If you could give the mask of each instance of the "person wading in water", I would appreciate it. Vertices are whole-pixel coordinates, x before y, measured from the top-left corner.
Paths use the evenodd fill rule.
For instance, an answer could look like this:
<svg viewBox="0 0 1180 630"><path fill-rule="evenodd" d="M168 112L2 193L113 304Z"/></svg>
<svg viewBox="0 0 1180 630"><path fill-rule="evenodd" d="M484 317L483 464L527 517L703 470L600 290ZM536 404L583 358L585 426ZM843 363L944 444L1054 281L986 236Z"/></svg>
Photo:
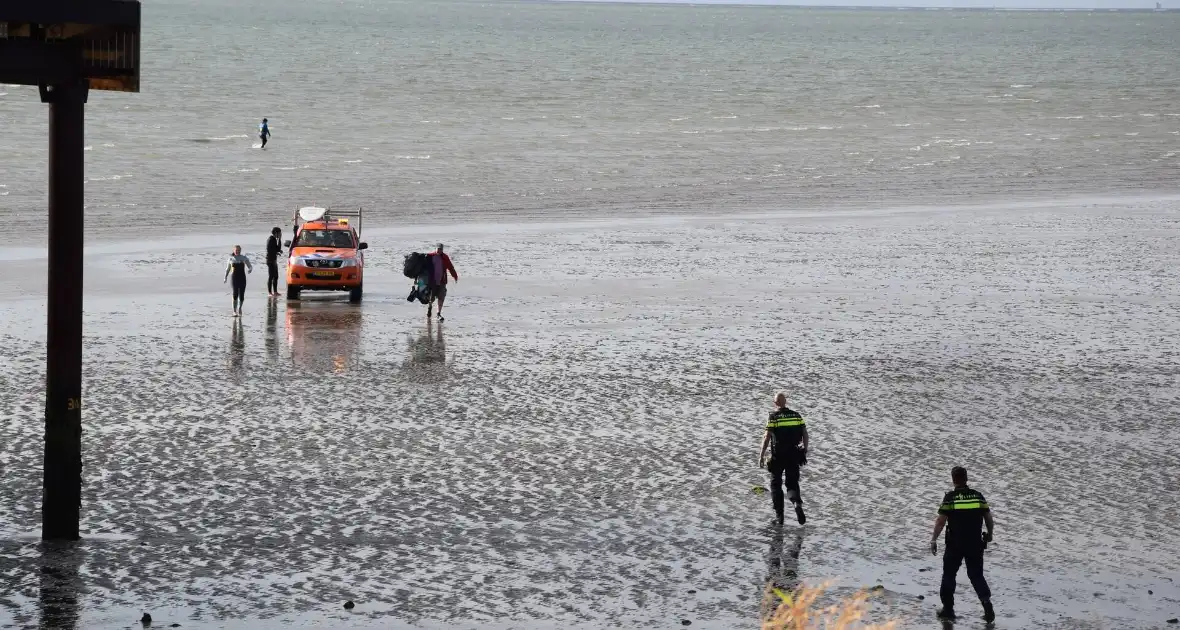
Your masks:
<svg viewBox="0 0 1180 630"><path fill-rule="evenodd" d="M236 318L241 315L241 307L244 300L246 285L247 273L252 273L252 265L248 258L241 254L241 246L234 246L233 252L229 258L223 283L229 280L232 273L233 307L233 314Z"/></svg>

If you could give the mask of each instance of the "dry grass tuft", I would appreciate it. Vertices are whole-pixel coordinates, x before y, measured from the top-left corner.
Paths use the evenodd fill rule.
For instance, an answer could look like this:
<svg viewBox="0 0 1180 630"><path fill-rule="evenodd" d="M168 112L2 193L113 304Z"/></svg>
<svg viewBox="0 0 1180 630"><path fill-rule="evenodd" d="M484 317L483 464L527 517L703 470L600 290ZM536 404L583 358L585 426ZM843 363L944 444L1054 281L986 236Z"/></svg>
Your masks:
<svg viewBox="0 0 1180 630"><path fill-rule="evenodd" d="M763 600L762 630L897 630L897 621L883 624L866 624L863 620L867 614L870 592L862 590L835 605L824 608L818 608L818 600L830 584L826 583L818 586L801 586L793 592L787 592L772 586L767 587Z"/></svg>

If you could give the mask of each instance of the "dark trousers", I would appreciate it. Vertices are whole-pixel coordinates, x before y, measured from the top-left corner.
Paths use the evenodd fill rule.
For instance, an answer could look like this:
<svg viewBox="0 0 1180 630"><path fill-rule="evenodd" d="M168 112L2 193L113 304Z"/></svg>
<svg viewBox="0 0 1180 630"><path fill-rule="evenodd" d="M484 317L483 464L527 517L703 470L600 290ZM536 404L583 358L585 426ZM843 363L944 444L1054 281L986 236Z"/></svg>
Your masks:
<svg viewBox="0 0 1180 630"><path fill-rule="evenodd" d="M246 285L246 280L245 275L239 276L235 274L231 279L231 283L233 292L233 298L235 306L239 305L244 300Z"/></svg>
<svg viewBox="0 0 1180 630"><path fill-rule="evenodd" d="M277 261L267 261L268 273L267 289L268 293L278 293L278 268Z"/></svg>
<svg viewBox="0 0 1180 630"><path fill-rule="evenodd" d="M981 602L989 602L991 593L983 573L983 549L982 545L968 547L951 543L947 545L944 551L943 570L940 595L943 606L953 610L957 571L965 561L968 577Z"/></svg>
<svg viewBox="0 0 1180 630"><path fill-rule="evenodd" d="M785 502L783 488L784 482L787 491L791 493L792 502L802 503L799 485L800 475L800 467L797 460L776 458L771 460L767 465L767 469L771 476L771 493L775 514L781 519L784 513Z"/></svg>

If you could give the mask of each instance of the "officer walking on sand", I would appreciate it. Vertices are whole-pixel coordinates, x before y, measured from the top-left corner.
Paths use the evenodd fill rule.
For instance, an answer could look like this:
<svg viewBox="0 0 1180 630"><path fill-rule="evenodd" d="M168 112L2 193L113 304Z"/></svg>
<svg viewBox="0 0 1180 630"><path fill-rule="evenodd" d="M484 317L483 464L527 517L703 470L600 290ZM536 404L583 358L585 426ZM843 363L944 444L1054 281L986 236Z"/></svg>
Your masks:
<svg viewBox="0 0 1180 630"><path fill-rule="evenodd" d="M991 622L995 619L990 590L983 573L983 552L993 535L994 525L988 503L982 494L967 485L967 470L962 467L954 467L951 472L954 489L945 495L940 505L930 545L931 554L937 555L937 540L945 525L947 530L946 534L940 595L943 606L937 613L940 619L954 619L954 594L956 587L956 576L961 564L966 562L967 574L984 608L984 621ZM986 532L981 535L982 526L986 523Z"/></svg>
<svg viewBox="0 0 1180 630"><path fill-rule="evenodd" d="M769 415L759 457L759 467L765 466L771 475L771 489L773 504L778 523L783 523L785 504L783 490L784 481L798 521L802 526L806 521L799 485L800 466L807 464L806 455L810 438L804 421L800 414L786 406L787 400L784 393L779 393L775 399L776 410ZM770 455L767 461L768 446Z"/></svg>

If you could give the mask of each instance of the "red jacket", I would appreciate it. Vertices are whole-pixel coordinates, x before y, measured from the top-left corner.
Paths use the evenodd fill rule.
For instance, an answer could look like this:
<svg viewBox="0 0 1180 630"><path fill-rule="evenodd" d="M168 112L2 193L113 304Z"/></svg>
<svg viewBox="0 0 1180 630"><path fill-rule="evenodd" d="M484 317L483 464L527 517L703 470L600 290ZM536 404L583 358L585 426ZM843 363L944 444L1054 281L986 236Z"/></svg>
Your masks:
<svg viewBox="0 0 1180 630"><path fill-rule="evenodd" d="M430 256L440 256L443 270L441 277L440 283L445 285L448 281L447 276L448 271L452 275L457 282L458 278L458 275L448 255L444 252L436 252L429 253Z"/></svg>

